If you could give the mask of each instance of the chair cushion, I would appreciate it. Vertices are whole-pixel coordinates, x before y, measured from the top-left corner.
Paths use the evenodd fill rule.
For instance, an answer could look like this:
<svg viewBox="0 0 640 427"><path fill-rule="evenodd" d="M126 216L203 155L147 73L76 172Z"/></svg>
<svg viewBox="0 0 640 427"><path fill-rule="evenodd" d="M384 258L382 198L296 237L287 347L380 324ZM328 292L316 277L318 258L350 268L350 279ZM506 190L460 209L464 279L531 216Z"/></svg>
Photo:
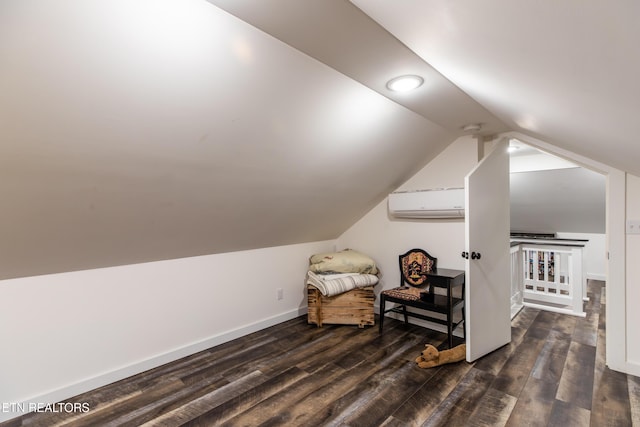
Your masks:
<svg viewBox="0 0 640 427"><path fill-rule="evenodd" d="M424 292L424 290L419 288L407 287L398 287L391 289L382 291L382 295L383 294L388 297L400 299L408 301L417 301L421 299L420 296L421 292Z"/></svg>

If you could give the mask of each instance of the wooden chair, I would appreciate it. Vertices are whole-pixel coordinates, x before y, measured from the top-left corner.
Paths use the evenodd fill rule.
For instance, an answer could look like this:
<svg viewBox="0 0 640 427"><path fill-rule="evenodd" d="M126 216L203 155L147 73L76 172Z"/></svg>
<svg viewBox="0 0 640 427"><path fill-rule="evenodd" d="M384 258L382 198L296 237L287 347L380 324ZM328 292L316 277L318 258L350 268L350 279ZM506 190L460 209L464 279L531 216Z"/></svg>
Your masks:
<svg viewBox="0 0 640 427"><path fill-rule="evenodd" d="M422 249L413 249L399 256L399 263L401 280L400 287L382 291L380 295L380 305L379 332L382 333L385 313L389 312L402 313L406 325L409 317L414 317L447 326L449 348L453 347L453 330L464 322L464 271L437 268L437 260ZM453 315L454 309L461 308L462 315L461 320L454 322ZM454 297L452 291L459 286L461 290L460 297ZM407 310L408 306L428 312L426 314ZM444 295L435 292L435 288L442 288L446 290ZM385 306L387 301L397 305L387 310ZM443 316L435 316L434 313L439 313Z"/></svg>

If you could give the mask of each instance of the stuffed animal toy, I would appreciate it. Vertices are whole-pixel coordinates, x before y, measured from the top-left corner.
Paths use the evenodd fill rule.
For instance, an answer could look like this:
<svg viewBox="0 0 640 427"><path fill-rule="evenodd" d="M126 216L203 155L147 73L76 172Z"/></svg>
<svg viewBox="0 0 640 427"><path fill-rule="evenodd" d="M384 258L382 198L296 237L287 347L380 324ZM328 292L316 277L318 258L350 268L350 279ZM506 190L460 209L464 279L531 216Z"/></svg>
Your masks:
<svg viewBox="0 0 640 427"><path fill-rule="evenodd" d="M433 345L427 344L425 349L420 356L416 358L416 362L420 368L429 368L439 366L443 364L458 362L464 360L466 356L466 345L464 344L459 345L450 349L439 351Z"/></svg>

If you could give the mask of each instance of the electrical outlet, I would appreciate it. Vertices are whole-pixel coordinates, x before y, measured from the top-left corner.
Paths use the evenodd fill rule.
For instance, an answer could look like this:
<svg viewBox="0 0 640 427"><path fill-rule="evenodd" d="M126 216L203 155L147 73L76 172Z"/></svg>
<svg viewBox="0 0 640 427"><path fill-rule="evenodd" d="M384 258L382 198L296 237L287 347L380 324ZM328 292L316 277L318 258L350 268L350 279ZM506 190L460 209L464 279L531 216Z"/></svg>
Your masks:
<svg viewBox="0 0 640 427"><path fill-rule="evenodd" d="M283 288L278 288L277 291L277 300L283 300L284 296L284 293Z"/></svg>
<svg viewBox="0 0 640 427"><path fill-rule="evenodd" d="M640 220L627 220L626 227L626 233L629 234L640 234Z"/></svg>

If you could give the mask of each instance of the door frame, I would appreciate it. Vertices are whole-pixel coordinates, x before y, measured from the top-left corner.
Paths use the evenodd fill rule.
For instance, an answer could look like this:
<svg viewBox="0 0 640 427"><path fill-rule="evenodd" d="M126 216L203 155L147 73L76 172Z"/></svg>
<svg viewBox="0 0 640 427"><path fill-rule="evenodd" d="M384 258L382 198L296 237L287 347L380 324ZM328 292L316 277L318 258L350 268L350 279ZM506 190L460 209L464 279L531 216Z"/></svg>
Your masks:
<svg viewBox="0 0 640 427"><path fill-rule="evenodd" d="M625 298L626 290L626 242L625 231L626 213L624 209L612 209L612 206L626 206L626 176L625 172L532 137L516 132L509 132L498 135L500 137L513 138L546 152L568 160L585 168L606 176L606 247L608 259L606 265L606 284L605 288L607 305L606 316L606 364L610 369L635 375L640 375L640 367L630 365L627 361L626 302Z"/></svg>

